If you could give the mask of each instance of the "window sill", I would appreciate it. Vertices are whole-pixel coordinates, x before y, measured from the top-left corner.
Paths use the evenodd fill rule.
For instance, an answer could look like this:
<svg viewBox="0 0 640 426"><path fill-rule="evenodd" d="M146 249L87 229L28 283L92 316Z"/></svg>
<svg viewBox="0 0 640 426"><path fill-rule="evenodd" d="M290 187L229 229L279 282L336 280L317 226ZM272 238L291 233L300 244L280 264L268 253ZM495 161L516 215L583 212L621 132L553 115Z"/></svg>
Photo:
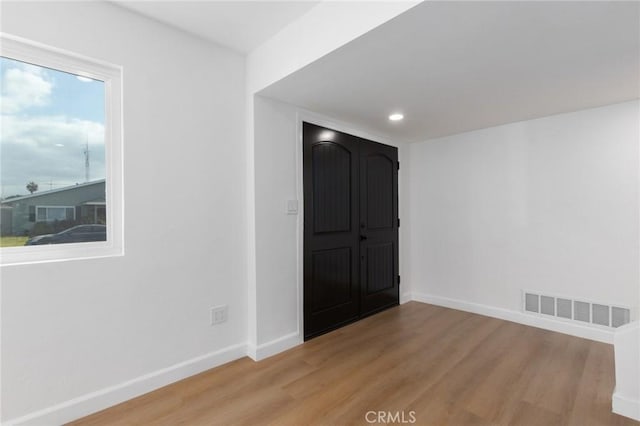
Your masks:
<svg viewBox="0 0 640 426"><path fill-rule="evenodd" d="M37 246L9 247L2 248L0 252L0 267L56 262L83 260L110 257L118 257L124 255L124 248L107 242L89 242L85 243L75 243Z"/></svg>

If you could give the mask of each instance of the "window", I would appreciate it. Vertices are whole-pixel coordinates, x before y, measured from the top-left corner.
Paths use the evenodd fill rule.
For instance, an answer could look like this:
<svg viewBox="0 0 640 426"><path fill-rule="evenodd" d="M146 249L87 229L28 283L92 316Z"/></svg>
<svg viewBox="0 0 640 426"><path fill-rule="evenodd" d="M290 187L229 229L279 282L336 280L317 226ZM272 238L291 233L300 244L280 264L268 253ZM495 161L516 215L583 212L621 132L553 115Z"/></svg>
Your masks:
<svg viewBox="0 0 640 426"><path fill-rule="evenodd" d="M56 207L48 206L37 206L37 222L51 222L58 221L67 220L71 221L76 220L75 213L75 207L71 206Z"/></svg>
<svg viewBox="0 0 640 426"><path fill-rule="evenodd" d="M122 71L120 67L12 36L1 34L0 39L0 121L0 205L2 212L0 223L0 259L2 265L118 255L123 254L122 227L121 89ZM81 230L84 237L69 238Z"/></svg>

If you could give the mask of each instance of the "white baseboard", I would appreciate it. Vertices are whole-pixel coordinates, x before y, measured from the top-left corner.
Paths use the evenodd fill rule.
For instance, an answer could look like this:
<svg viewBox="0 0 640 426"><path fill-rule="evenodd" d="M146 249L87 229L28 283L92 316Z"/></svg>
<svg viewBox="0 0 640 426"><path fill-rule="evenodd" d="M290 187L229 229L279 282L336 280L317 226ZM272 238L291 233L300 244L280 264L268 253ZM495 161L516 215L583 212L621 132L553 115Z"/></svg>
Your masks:
<svg viewBox="0 0 640 426"><path fill-rule="evenodd" d="M258 361L282 352L303 343L303 338L299 333L295 332L260 345L239 344L200 356L119 384L56 405L3 423L8 426L45 425L66 423L112 406L207 370L246 356ZM606 343L613 343L613 332L530 315L520 312L459 300L419 293L406 293L401 296L401 304L411 300L475 313ZM613 394L613 411L625 416L640 420L640 402L631 400L619 395Z"/></svg>
<svg viewBox="0 0 640 426"><path fill-rule="evenodd" d="M90 393L39 411L3 422L3 426L18 426L63 424L99 411L152 391L167 385L248 355L254 360L259 361L303 343L303 338L297 333L292 333L258 346L243 344L236 345L179 363L174 365L98 391Z"/></svg>
<svg viewBox="0 0 640 426"><path fill-rule="evenodd" d="M408 302L413 300L412 298L412 294L410 293L404 293L400 294L399 302L400 304L404 304Z"/></svg>
<svg viewBox="0 0 640 426"><path fill-rule="evenodd" d="M613 340L614 332L607 330L598 328L594 328L550 318L546 318L521 312L481 304L443 297L420 293L412 293L411 298L415 301L446 307L510 321L526 325L597 341L610 344L613 344Z"/></svg>
<svg viewBox="0 0 640 426"><path fill-rule="evenodd" d="M294 332L271 341L257 346L249 344L247 350L247 355L255 361L259 361L289 349L298 345L302 344L304 340L300 334L296 332Z"/></svg>
<svg viewBox="0 0 640 426"><path fill-rule="evenodd" d="M612 411L617 414L639 421L640 421L640 401L631 399L614 392L612 399Z"/></svg>
<svg viewBox="0 0 640 426"><path fill-rule="evenodd" d="M63 424L96 412L128 400L204 371L243 357L247 355L247 344L238 344L185 361L174 365L139 377L65 402L27 415L4 422L5 426L46 425Z"/></svg>

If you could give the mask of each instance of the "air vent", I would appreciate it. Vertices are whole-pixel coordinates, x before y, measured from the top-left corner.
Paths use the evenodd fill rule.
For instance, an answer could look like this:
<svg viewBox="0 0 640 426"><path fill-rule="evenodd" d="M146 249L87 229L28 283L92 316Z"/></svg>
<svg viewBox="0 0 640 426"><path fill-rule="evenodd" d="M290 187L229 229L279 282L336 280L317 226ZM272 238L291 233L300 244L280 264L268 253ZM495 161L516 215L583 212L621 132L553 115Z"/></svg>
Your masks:
<svg viewBox="0 0 640 426"><path fill-rule="evenodd" d="M540 294L527 291L523 291L523 311L530 313L537 314L541 316L548 316L601 326L616 328L631 321L631 309L627 307L615 306L598 303Z"/></svg>
<svg viewBox="0 0 640 426"><path fill-rule="evenodd" d="M630 310L628 309L616 307L612 307L612 327L618 327L622 325L626 324L630 322Z"/></svg>
<svg viewBox="0 0 640 426"><path fill-rule="evenodd" d="M525 297L525 309L526 311L538 313L539 311L539 297L538 295L530 294L526 294Z"/></svg>
<svg viewBox="0 0 640 426"><path fill-rule="evenodd" d="M590 322L590 310L589 308L590 304L585 302L578 301L574 301L574 319L579 321L586 322Z"/></svg>
<svg viewBox="0 0 640 426"><path fill-rule="evenodd" d="M557 316L563 318L568 319L572 319L572 301L568 299L558 298L556 300L557 311Z"/></svg>
<svg viewBox="0 0 640 426"><path fill-rule="evenodd" d="M555 315L555 301L553 297L546 296L542 296L540 297L541 303L541 311L539 311L543 314L550 315Z"/></svg>
<svg viewBox="0 0 640 426"><path fill-rule="evenodd" d="M609 306L598 304L592 304L592 323L607 326L611 325L609 321L610 317L610 310Z"/></svg>

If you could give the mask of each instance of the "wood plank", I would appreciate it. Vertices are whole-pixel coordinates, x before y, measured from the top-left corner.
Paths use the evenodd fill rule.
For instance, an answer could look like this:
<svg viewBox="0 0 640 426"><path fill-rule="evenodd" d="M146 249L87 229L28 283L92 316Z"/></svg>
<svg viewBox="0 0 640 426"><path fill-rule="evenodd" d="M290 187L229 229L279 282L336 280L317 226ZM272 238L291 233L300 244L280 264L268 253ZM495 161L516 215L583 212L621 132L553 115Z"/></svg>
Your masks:
<svg viewBox="0 0 640 426"><path fill-rule="evenodd" d="M75 425L293 425L368 425L365 417L369 411L403 415L407 421L412 411L418 425L574 425L578 426L603 425L626 426L640 423L611 413L611 396L614 385L613 347L608 345L460 311L414 302L410 302L319 337L286 352L257 363L245 358L205 372L71 423Z"/></svg>

